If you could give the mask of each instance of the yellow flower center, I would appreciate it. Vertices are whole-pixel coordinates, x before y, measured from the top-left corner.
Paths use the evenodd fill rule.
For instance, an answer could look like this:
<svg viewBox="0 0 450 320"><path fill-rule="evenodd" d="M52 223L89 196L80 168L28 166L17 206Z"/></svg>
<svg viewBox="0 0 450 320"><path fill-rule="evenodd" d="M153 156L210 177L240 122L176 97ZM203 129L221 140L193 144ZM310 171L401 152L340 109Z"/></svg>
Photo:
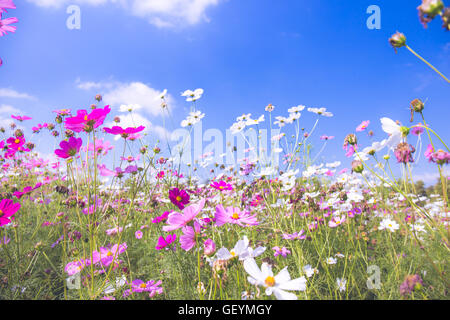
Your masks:
<svg viewBox="0 0 450 320"><path fill-rule="evenodd" d="M237 213L233 213L232 218L232 219L236 220L239 219L239 214Z"/></svg>
<svg viewBox="0 0 450 320"><path fill-rule="evenodd" d="M237 256L236 255L235 251L233 250L231 250L230 253L232 256L233 257Z"/></svg>
<svg viewBox="0 0 450 320"><path fill-rule="evenodd" d="M4 215L2 214L4 214L2 210L0 208L0 217Z"/></svg>
<svg viewBox="0 0 450 320"><path fill-rule="evenodd" d="M88 120L88 116L86 114L84 117L85 122L86 121Z"/></svg>
<svg viewBox="0 0 450 320"><path fill-rule="evenodd" d="M269 287L273 287L275 284L275 278L272 276L268 276L265 280L265 284Z"/></svg>
<svg viewBox="0 0 450 320"><path fill-rule="evenodd" d="M14 143L15 142L17 144L21 143L20 142L20 140L19 139L15 139Z"/></svg>
<svg viewBox="0 0 450 320"><path fill-rule="evenodd" d="M219 185L219 189L224 189L224 186L221 185L220 187Z"/></svg>
<svg viewBox="0 0 450 320"><path fill-rule="evenodd" d="M140 288L146 288L147 287L146 283L142 283L140 286Z"/></svg>
<svg viewBox="0 0 450 320"><path fill-rule="evenodd" d="M176 199L177 201L181 201L182 200L181 196L177 196Z"/></svg>
<svg viewBox="0 0 450 320"><path fill-rule="evenodd" d="M111 251L108 251L107 254L107 256L112 256L113 255Z"/></svg>

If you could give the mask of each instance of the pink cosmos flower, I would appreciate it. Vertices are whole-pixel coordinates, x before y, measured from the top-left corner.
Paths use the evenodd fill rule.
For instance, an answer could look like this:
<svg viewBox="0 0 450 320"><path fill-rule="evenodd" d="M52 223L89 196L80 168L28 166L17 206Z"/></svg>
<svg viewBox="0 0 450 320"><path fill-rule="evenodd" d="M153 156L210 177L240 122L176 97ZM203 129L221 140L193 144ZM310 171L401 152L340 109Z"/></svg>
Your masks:
<svg viewBox="0 0 450 320"><path fill-rule="evenodd" d="M174 188L170 190L169 191L169 198L173 204L177 206L180 210L183 210L185 205L189 203L190 197L188 193L184 190L179 190L178 188Z"/></svg>
<svg viewBox="0 0 450 320"><path fill-rule="evenodd" d="M242 212L239 208L233 207L229 207L225 209L222 205L217 205L216 210L215 217L217 226L221 226L227 223L236 224L241 226L250 225L257 225L259 224L256 218L256 214L252 215L247 211Z"/></svg>
<svg viewBox="0 0 450 320"><path fill-rule="evenodd" d="M340 216L342 217L334 217L330 220L328 225L330 228L334 228L342 224L346 219L345 215Z"/></svg>
<svg viewBox="0 0 450 320"><path fill-rule="evenodd" d="M370 123L370 122L368 119L367 121L363 121L356 129L357 132L361 132L365 130L368 126Z"/></svg>
<svg viewBox="0 0 450 320"><path fill-rule="evenodd" d="M67 116L71 114L71 109L61 109L59 110L54 110L53 112L60 116Z"/></svg>
<svg viewBox="0 0 450 320"><path fill-rule="evenodd" d="M274 253L274 257L281 255L284 257L285 257L292 252L285 247L279 248L281 247L276 246L272 248L275 252Z"/></svg>
<svg viewBox="0 0 450 320"><path fill-rule="evenodd" d="M197 216L203 208L205 204L205 199L203 199L196 204L191 205L183 209L183 213L175 212L171 213L168 217L167 222L169 225L162 227L163 231L168 232L181 228L185 226Z"/></svg>
<svg viewBox="0 0 450 320"><path fill-rule="evenodd" d="M126 243L122 243L124 244L116 244L111 247L112 248L106 247L101 247L100 250L100 261L102 265L106 267L110 265L113 261L117 262L118 261L117 257L121 254L126 251L127 247Z"/></svg>
<svg viewBox="0 0 450 320"><path fill-rule="evenodd" d="M96 153L100 155L100 154L105 155L109 152L107 151L114 149L114 146L111 145L110 142L103 139L95 139L95 147ZM83 149L86 151L88 150L92 152L94 151L94 143L90 143L88 148L86 147Z"/></svg>
<svg viewBox="0 0 450 320"><path fill-rule="evenodd" d="M107 133L115 135L120 135L124 138L127 138L129 135L134 134L135 134L144 130L145 128L144 126L140 126L137 128L129 127L125 129L119 126L114 126L111 128L103 128L103 130Z"/></svg>
<svg viewBox="0 0 450 320"><path fill-rule="evenodd" d="M156 282L152 280L145 282L139 279L134 279L131 284L130 282L131 289L126 290L123 295L126 297L133 293L150 292L149 297L151 298L157 294L162 294L163 290L163 288L158 286L162 285L162 281L160 280Z"/></svg>
<svg viewBox="0 0 450 320"><path fill-rule="evenodd" d="M82 131L89 132L103 124L104 120L111 110L108 105L103 108L94 109L89 115L86 110L78 110L76 116L67 118L65 120L65 125L66 129L69 129L75 132L80 132Z"/></svg>
<svg viewBox="0 0 450 320"><path fill-rule="evenodd" d="M80 149L82 145L82 140L83 139L79 138L70 137L68 141L63 140L62 142L61 140L60 147L62 149L56 149L54 152L58 157L66 159L74 156L79 153Z"/></svg>
<svg viewBox="0 0 450 320"><path fill-rule="evenodd" d="M138 230L135 232L135 237L136 239L140 239L144 236L143 235L142 231Z"/></svg>
<svg viewBox="0 0 450 320"><path fill-rule="evenodd" d="M0 0L0 14L8 11L5 9L16 9L16 7L12 0Z"/></svg>
<svg viewBox="0 0 450 320"><path fill-rule="evenodd" d="M336 138L333 136L322 135L320 138L320 140L330 140Z"/></svg>
<svg viewBox="0 0 450 320"><path fill-rule="evenodd" d="M207 257L208 256L214 253L216 249L216 247L215 243L212 239L208 238L208 239L204 241L203 246L204 244L204 253Z"/></svg>
<svg viewBox="0 0 450 320"><path fill-rule="evenodd" d="M0 226L2 226L8 224L14 219L13 215L19 210L21 206L20 203L14 203L12 200L8 199L2 199L0 203Z"/></svg>
<svg viewBox="0 0 450 320"><path fill-rule="evenodd" d="M24 137L22 136L18 137L11 137L6 140L6 141L8 144L8 148L13 150L16 151L20 151L26 142Z"/></svg>
<svg viewBox="0 0 450 320"><path fill-rule="evenodd" d="M123 231L123 228L121 227L117 227L109 229L106 230L106 234L109 236L112 236L117 234Z"/></svg>
<svg viewBox="0 0 450 320"><path fill-rule="evenodd" d="M282 235L283 239L288 240L293 240L298 239L302 240L306 239L306 235L304 235L304 231L303 229L299 232L295 232L292 234L284 234Z"/></svg>
<svg viewBox="0 0 450 320"><path fill-rule="evenodd" d="M226 191L233 190L233 189L232 185L225 182L226 181L221 181L219 182L215 182L211 184L211 188L212 187L218 190L222 191Z"/></svg>
<svg viewBox="0 0 450 320"><path fill-rule="evenodd" d="M157 243L157 244L155 247L156 250L161 250L164 248L165 248L175 241L177 237L176 234L168 234L165 239L163 236L160 236Z"/></svg>
<svg viewBox="0 0 450 320"><path fill-rule="evenodd" d="M194 228L190 226L186 226L182 228L183 234L180 238L180 245L183 250L188 251L194 247L196 243L196 240L197 234L200 234L200 225L196 222L194 222Z"/></svg>
<svg viewBox="0 0 450 320"><path fill-rule="evenodd" d="M86 261L84 259L80 259L72 262L69 262L65 267L65 272L70 276L71 276L80 272L86 265Z"/></svg>
<svg viewBox="0 0 450 320"><path fill-rule="evenodd" d="M18 19L14 17L12 18L1 19L1 12L0 15L0 37L1 37L7 34L7 32L13 32L13 34L16 30L16 27L14 26L10 26L10 24L17 23L18 21ZM22 121L22 120L17 119L17 120ZM28 119L23 119L26 120Z"/></svg>

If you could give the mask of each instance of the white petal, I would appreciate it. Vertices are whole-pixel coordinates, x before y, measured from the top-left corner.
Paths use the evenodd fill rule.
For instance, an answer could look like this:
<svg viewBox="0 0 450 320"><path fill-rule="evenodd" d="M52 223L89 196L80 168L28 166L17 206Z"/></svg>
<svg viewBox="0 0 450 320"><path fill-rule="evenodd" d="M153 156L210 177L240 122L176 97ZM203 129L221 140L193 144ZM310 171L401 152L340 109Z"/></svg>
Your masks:
<svg viewBox="0 0 450 320"><path fill-rule="evenodd" d="M292 293L284 291L280 289L276 288L273 289L275 290L273 290L277 299L280 300L296 300L298 299L296 295Z"/></svg>
<svg viewBox="0 0 450 320"><path fill-rule="evenodd" d="M305 277L301 277L296 279L288 281L283 283L283 282L279 284L278 288L285 290L289 290L304 291L306 290L306 281L307 281Z"/></svg>
<svg viewBox="0 0 450 320"><path fill-rule="evenodd" d="M244 268L245 270L248 274L259 282L262 283L264 283L265 278L263 274L257 265L254 259L253 258L249 258L244 261Z"/></svg>

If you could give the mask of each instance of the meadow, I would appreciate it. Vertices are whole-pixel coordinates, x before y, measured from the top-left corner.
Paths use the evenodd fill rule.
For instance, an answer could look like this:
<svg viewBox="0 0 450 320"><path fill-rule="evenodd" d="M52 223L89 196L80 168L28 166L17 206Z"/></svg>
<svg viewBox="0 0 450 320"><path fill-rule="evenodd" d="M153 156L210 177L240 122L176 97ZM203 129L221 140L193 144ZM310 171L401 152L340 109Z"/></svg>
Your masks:
<svg viewBox="0 0 450 320"><path fill-rule="evenodd" d="M270 104L261 107L261 115L253 119L251 114L230 115L230 121L237 116L229 131L245 141L242 147L226 146L236 163L224 163L222 155L209 151L191 163L184 160L186 141L191 141L194 128L206 116L198 108L198 102L205 93L202 88L181 93L191 111L180 125L186 133L179 148L172 147L168 138L150 143L142 125L122 127L119 115L97 95L82 108L54 110L49 116L53 121L39 124L26 115L11 114L11 126L1 129L0 154L0 299L77 300L269 300L389 300L396 299L415 300L448 299L450 278L449 179L445 172L450 160L450 150L437 130L427 120L427 103L415 97L404 103L410 106L402 123L380 114L380 124L362 120L357 127L350 124L342 149L349 163L320 161L323 157L310 153L313 147L310 138L315 135L323 117L333 118L331 110L300 105L286 108ZM426 190L422 182L414 180L411 167L419 161L426 162L429 170L439 174L438 184ZM435 71L434 75L448 82L446 77L409 47L403 34L397 31L388 42L397 50L408 49ZM53 143L57 146L53 151L56 161L42 158L39 148ZM444 22L447 12L440 7L423 7L423 19L429 19L438 8ZM171 107L164 90L159 97L169 123ZM262 152L246 134L248 130L270 147ZM370 126L381 126L384 137L374 137ZM301 115L307 113L315 117L315 122L305 124ZM33 133L27 137L21 127L31 126ZM362 137L373 139L370 145L360 143ZM134 106L130 105L122 109L132 115ZM324 143L335 138L331 136L320 136ZM327 156L324 147L318 153Z"/></svg>

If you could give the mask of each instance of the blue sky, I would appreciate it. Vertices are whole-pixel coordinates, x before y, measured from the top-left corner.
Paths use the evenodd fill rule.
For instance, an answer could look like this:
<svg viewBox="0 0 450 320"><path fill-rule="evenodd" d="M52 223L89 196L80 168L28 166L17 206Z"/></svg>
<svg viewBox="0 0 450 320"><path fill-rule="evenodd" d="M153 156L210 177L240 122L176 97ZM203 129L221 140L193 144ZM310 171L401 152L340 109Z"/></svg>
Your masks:
<svg viewBox="0 0 450 320"><path fill-rule="evenodd" d="M427 101L425 114L428 122L448 141L450 134L448 129L450 89L446 82L404 48L396 55L387 40L397 30L405 33L409 45L427 59L445 74L450 76L450 33L443 30L440 21L433 21L426 30L419 22L416 8L420 1L402 0L339 1L335 0L285 0L281 1L257 0L127 0L119 1L97 0L16 0L17 10L11 10L4 17L18 17L17 32L0 38L0 54L5 64L0 69L0 88L30 96L15 97L0 94L0 106L9 106L33 118L32 125L52 120L51 110L63 108L88 108L97 92L109 98L116 111L131 89L144 88L142 95L152 95L167 88L176 126L187 116L189 105L179 93L187 89L204 88L205 94L198 102L199 109L205 113L203 128L228 129L242 113L252 113L255 117L264 113L264 107L270 103L276 106L274 115L287 116L287 108L301 104L310 107L326 107L335 117L321 119L312 141L320 148L318 137L323 134L337 136L327 146L322 160L328 162L339 160L348 165L342 149L342 142L346 134L351 133L362 120L370 120L375 140L385 139L378 119L384 116L409 124L409 102L417 97ZM81 10L81 30L68 30L66 8L71 4L78 4ZM369 30L366 25L368 5L378 5L381 9L381 30ZM155 127L162 126L162 119L150 101L141 115ZM428 180L433 167L423 162L417 167L416 174ZM300 125L308 130L314 123L316 117L304 111ZM366 147L370 140L362 138L361 145ZM4 121L10 114L1 114Z"/></svg>

